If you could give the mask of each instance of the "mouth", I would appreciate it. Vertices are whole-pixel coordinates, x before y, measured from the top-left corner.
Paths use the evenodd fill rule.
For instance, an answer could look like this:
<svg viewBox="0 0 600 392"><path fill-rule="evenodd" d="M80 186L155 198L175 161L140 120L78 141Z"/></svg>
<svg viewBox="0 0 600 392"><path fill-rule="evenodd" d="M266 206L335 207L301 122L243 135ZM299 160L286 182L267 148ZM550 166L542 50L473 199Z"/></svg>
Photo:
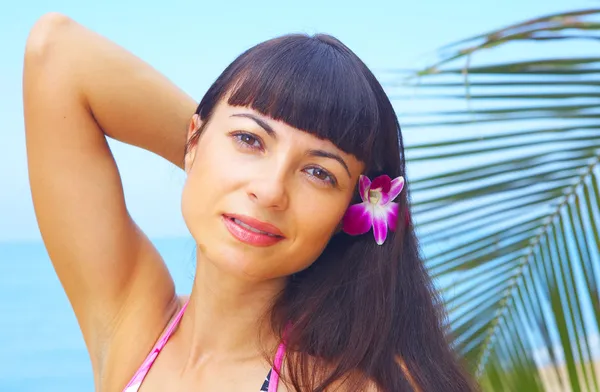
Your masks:
<svg viewBox="0 0 600 392"><path fill-rule="evenodd" d="M224 224L232 236L242 242L256 246L271 246L285 238L279 229L275 226L255 219L247 216L230 214L224 214L222 217Z"/></svg>

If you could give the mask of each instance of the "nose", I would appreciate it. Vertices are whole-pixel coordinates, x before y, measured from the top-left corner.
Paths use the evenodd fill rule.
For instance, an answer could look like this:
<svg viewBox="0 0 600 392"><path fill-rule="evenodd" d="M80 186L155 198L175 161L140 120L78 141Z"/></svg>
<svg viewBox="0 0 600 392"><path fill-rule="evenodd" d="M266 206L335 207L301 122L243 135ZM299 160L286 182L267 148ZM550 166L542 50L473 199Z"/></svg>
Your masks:
<svg viewBox="0 0 600 392"><path fill-rule="evenodd" d="M249 198L260 206L264 208L279 210L284 210L288 208L289 199L287 182L285 171L280 169L275 168L272 170L268 170L262 173L263 175L258 176L248 184L247 193Z"/></svg>

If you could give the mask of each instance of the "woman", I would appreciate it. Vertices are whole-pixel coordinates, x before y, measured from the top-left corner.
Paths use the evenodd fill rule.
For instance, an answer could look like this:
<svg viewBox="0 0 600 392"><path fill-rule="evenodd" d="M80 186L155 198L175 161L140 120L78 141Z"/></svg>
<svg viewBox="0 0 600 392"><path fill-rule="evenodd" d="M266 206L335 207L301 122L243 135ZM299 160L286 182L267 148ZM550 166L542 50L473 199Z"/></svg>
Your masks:
<svg viewBox="0 0 600 392"><path fill-rule="evenodd" d="M249 391L256 390L281 391L469 391L473 389L444 337L439 303L423 265L409 215L402 139L393 107L372 73L346 46L330 36L284 36L253 47L236 59L211 86L199 105L144 62L64 16L50 13L34 25L27 43L24 70L24 101L29 172L36 215L48 253L77 317L91 359L97 391ZM159 253L127 213L118 171L105 136L152 151L185 170L187 177L182 197L182 214L197 245L196 273L190 297L180 297Z"/></svg>

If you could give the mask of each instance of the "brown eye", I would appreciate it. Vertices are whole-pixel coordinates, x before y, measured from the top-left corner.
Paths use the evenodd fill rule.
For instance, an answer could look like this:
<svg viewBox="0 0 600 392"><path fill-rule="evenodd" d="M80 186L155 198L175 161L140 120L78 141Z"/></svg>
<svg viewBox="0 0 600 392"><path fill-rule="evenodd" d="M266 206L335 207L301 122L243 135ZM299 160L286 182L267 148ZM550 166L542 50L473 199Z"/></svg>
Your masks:
<svg viewBox="0 0 600 392"><path fill-rule="evenodd" d="M257 137L249 133L239 132L232 135L236 142L244 148L257 149L261 149L262 147L261 140Z"/></svg>
<svg viewBox="0 0 600 392"><path fill-rule="evenodd" d="M332 175L327 171L321 168L317 167L310 167L305 170L305 172L319 181L327 183L331 185L335 185L336 181L333 175Z"/></svg>

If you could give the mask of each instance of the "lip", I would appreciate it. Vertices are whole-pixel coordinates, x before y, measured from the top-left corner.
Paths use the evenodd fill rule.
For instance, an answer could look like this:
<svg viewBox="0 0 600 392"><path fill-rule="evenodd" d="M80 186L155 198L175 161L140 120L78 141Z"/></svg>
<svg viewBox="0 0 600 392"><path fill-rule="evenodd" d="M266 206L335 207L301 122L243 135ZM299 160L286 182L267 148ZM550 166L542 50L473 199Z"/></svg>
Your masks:
<svg viewBox="0 0 600 392"><path fill-rule="evenodd" d="M276 227L270 224L256 220L247 216L233 215L222 215L222 220L225 226L233 237L242 242L253 246L266 247L273 245L284 239L284 236L280 235L281 231ZM237 219L245 224L257 229L274 235L269 235L255 232L250 230L245 227L234 222L234 219Z"/></svg>
<svg viewBox="0 0 600 392"><path fill-rule="evenodd" d="M230 218L237 219L245 224L261 231L267 232L267 233L281 237L284 237L283 233L279 229L279 228L273 225L256 219L248 216L236 214L224 214L223 216L226 218Z"/></svg>

